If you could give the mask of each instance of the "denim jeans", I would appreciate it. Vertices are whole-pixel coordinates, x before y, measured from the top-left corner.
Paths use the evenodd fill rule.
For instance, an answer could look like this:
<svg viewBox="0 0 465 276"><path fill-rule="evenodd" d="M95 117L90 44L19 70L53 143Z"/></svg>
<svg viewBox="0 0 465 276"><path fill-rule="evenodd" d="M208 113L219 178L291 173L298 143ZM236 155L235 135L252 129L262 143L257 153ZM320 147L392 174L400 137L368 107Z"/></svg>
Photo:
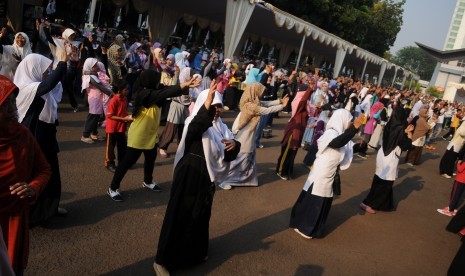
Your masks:
<svg viewBox="0 0 465 276"><path fill-rule="evenodd" d="M267 115L262 115L260 116L260 120L257 126L255 136L255 141L256 147L259 147L260 143L260 139L262 136L263 130L267 123L271 114L265 114Z"/></svg>

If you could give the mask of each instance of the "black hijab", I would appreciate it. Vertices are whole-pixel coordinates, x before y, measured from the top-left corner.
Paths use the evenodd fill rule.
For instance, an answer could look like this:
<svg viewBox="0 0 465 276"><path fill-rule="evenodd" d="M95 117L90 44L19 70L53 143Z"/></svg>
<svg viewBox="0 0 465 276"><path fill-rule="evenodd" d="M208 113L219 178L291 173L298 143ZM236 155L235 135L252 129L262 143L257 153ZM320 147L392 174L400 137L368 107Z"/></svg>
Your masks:
<svg viewBox="0 0 465 276"><path fill-rule="evenodd" d="M137 117L143 104L144 99L150 94L151 90L158 90L164 86L160 84L161 74L153 69L149 69L142 72L136 81L133 88L134 98L134 104L133 117Z"/></svg>
<svg viewBox="0 0 465 276"><path fill-rule="evenodd" d="M382 148L383 146L384 155L387 156L398 146L399 142L404 134L405 129L407 126L407 117L404 109L400 103L398 103L396 108L392 112L390 119L386 125L384 129L383 136L383 143Z"/></svg>

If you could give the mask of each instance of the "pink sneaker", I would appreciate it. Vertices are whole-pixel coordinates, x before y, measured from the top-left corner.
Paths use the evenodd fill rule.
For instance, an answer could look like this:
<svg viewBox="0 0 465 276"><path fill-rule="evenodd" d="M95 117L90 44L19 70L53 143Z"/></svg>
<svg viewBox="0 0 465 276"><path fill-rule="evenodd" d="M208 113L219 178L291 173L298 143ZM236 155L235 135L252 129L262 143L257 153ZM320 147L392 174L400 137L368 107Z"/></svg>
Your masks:
<svg viewBox="0 0 465 276"><path fill-rule="evenodd" d="M437 209L437 213L438 212L444 215L449 216L453 216L457 213L454 211L450 211L448 206L446 207L445 207L441 209Z"/></svg>

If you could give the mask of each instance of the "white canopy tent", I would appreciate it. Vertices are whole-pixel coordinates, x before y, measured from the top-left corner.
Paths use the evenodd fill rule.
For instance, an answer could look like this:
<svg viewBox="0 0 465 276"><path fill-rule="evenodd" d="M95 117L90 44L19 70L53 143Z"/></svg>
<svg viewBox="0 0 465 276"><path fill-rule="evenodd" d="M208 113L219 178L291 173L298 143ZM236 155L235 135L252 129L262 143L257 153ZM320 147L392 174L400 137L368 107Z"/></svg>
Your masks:
<svg viewBox="0 0 465 276"><path fill-rule="evenodd" d="M404 69L390 62L324 30L312 24L279 9L261 0L224 0L220 1L204 0L198 0L194 2L189 0L175 0L171 1L159 0L132 0L134 4L138 2L139 9L147 9L149 16L149 30L153 41L164 42L170 36L177 21L182 18L189 25L196 23L202 28L209 28L214 32L222 28L225 35L224 42L224 55L229 57L241 50L249 39L255 42L259 39L264 43L280 50L279 63L285 64L292 52L299 53L299 59L302 54L312 55L313 61L330 60L333 65L333 77L337 77L344 66L360 69L358 76L366 75L377 76L379 85L385 79L393 81L400 71L405 78L408 74L412 78L416 76ZM126 2L130 0L112 0L118 2Z"/></svg>

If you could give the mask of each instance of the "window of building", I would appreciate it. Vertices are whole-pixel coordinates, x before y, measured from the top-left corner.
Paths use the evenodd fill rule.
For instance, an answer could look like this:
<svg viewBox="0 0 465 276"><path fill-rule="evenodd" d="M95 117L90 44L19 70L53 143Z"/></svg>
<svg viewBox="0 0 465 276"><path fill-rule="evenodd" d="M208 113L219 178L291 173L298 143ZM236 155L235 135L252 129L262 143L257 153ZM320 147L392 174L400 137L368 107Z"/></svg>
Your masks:
<svg viewBox="0 0 465 276"><path fill-rule="evenodd" d="M464 14L456 14L456 17L454 18L458 19L462 19L463 15Z"/></svg>
<svg viewBox="0 0 465 276"><path fill-rule="evenodd" d="M450 38L449 37L448 42L453 43L455 42L455 38Z"/></svg>
<svg viewBox="0 0 465 276"><path fill-rule="evenodd" d="M465 7L465 2L460 2L459 6L461 7Z"/></svg>
<svg viewBox="0 0 465 276"><path fill-rule="evenodd" d="M446 48L448 49L452 49L454 45L449 43L450 44L447 44Z"/></svg>
<svg viewBox="0 0 465 276"><path fill-rule="evenodd" d="M455 32L451 32L450 35L452 37L457 37L457 33Z"/></svg>
<svg viewBox="0 0 465 276"><path fill-rule="evenodd" d="M454 26L450 29L453 31L458 31L459 29L459 27L458 26Z"/></svg>
<svg viewBox="0 0 465 276"><path fill-rule="evenodd" d="M457 62L457 66L461 67L465 67L465 60L460 60Z"/></svg>
<svg viewBox="0 0 465 276"><path fill-rule="evenodd" d="M457 13L463 13L465 10L464 8L458 8L457 11Z"/></svg>
<svg viewBox="0 0 465 276"><path fill-rule="evenodd" d="M454 20L454 25L460 25L461 21L460 23L460 20Z"/></svg>

